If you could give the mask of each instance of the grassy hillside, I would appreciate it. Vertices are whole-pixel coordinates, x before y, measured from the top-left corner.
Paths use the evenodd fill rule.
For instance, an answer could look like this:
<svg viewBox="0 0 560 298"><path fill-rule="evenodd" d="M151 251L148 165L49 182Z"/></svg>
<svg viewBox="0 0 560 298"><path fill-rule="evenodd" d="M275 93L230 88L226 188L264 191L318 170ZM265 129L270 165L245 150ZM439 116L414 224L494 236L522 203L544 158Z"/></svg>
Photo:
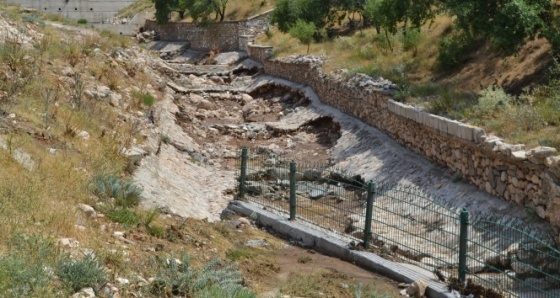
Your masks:
<svg viewBox="0 0 560 298"><path fill-rule="evenodd" d="M545 145L560 148L560 114L556 97L560 91L556 86L557 67L554 63L550 45L543 39L530 40L514 55L507 56L497 52L484 42L475 43L469 53L460 57L461 65L443 70L438 62L439 41L453 33L452 20L440 14L434 21L423 26L421 30L404 35L400 32L386 38L385 34L379 34L372 28L359 29L337 28L341 33L332 38L311 44L309 54L327 56L324 68L327 72L342 68L349 69L349 75L360 72L373 76L383 76L401 85L401 90L395 94L395 99L407 102L431 112L484 127L487 132L494 133L511 141L525 143L530 147ZM296 54L307 54L307 45L301 44L299 40L273 27L267 33L257 37L256 42L263 45L273 45L276 58ZM483 106L482 101L491 101L497 96L504 97L495 101L510 103L503 106ZM483 91L487 98L478 99Z"/></svg>
<svg viewBox="0 0 560 298"><path fill-rule="evenodd" d="M55 16L23 11L20 7L0 4L0 155L0 297L69 297L85 288L102 297L254 297L263 293L301 295L310 291L326 291L337 297L351 297L355 286L362 283L364 292L397 291L392 283L379 277L354 278L352 265L346 263L348 274L321 268L324 257L293 246L255 227L249 219L233 219L212 223L202 220L186 219L163 213L158 209L144 209L139 206L143 192L129 177L134 165L126 155L127 149L143 146L147 131L157 130L148 116L167 92L165 75L158 70L160 60L125 36L92 30L89 26ZM246 246L245 242L257 239L267 244L262 246ZM300 279L300 257L309 273ZM165 133L159 132L161 138L164 143ZM290 263L286 262L288 252Z"/></svg>

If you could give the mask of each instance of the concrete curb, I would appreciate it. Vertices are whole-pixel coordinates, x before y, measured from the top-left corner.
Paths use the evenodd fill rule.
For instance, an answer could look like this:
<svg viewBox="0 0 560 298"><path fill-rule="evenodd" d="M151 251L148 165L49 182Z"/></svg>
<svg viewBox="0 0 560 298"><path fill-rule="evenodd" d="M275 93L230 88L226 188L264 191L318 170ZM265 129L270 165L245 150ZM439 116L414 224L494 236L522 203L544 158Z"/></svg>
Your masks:
<svg viewBox="0 0 560 298"><path fill-rule="evenodd" d="M257 222L261 225L271 229L276 232L291 239L298 241L304 246L308 247L330 256L336 257L355 264L361 267L375 272L400 282L410 283L422 279L428 286L426 293L429 298L452 298L445 284L435 281L435 278L431 272L418 267L406 264L393 262L382 258L374 253L362 251L350 250L344 242L319 230L315 230L296 221L290 221L286 218L262 209L252 204L240 201L233 201L229 204L228 209L236 213L246 216L257 216Z"/></svg>

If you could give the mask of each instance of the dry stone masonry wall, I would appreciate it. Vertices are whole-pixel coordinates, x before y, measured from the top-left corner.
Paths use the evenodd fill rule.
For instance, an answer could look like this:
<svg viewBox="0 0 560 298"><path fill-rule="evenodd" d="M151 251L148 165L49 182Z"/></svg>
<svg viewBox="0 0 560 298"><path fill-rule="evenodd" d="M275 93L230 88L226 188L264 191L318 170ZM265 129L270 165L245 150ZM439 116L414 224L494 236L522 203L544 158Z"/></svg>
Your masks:
<svg viewBox="0 0 560 298"><path fill-rule="evenodd" d="M457 176L475 185L491 194L526 207L533 211L536 215L549 221L556 230L560 232L560 158L554 148L541 146L527 151L523 145L511 145L496 137L487 134L480 128L424 112L408 105L394 101L389 97L396 86L382 78L376 79L360 74L348 79L348 75L342 71L329 74L322 72L322 59L318 57L301 57L278 59L271 59L271 47L248 45L248 51L251 58L262 63L267 74L280 77L294 82L310 86L324 102L383 131L409 149L453 170Z"/></svg>
<svg viewBox="0 0 560 298"><path fill-rule="evenodd" d="M247 44L253 40L254 36L267 30L269 22L270 11L264 13L245 20L237 21L226 21L212 24L207 27L202 27L196 24L184 22L171 22L159 25L156 21L147 20L144 26L144 30L155 31L157 36L160 40L171 41L189 41L192 49L199 50L205 50L218 48L222 51L231 50L246 50Z"/></svg>

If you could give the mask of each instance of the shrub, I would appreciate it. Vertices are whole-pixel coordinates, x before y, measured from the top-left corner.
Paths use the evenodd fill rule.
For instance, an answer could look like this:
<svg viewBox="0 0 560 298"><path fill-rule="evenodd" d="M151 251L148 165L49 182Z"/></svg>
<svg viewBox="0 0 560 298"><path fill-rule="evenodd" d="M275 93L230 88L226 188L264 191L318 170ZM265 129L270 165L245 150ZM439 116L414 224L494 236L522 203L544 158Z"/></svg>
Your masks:
<svg viewBox="0 0 560 298"><path fill-rule="evenodd" d="M401 39L402 44L405 51L416 50L419 43L421 42L422 38L422 32L418 29L411 29L404 32L403 33Z"/></svg>
<svg viewBox="0 0 560 298"><path fill-rule="evenodd" d="M133 226L139 223L140 219L138 215L133 210L126 208L114 208L116 209L109 210L107 213L107 217L113 221L124 225L128 227Z"/></svg>
<svg viewBox="0 0 560 298"><path fill-rule="evenodd" d="M77 23L80 24L84 24L84 25L88 23L87 19L81 18L77 20Z"/></svg>
<svg viewBox="0 0 560 298"><path fill-rule="evenodd" d="M155 103L155 99L153 95L148 92L142 93L144 92L137 91L133 91L131 95L141 103L145 104L147 106L151 106Z"/></svg>
<svg viewBox="0 0 560 298"><path fill-rule="evenodd" d="M514 99L510 95L506 94L502 88L496 87L491 87L481 91L480 96L478 100L478 104L473 107L473 112L476 117L481 117L481 118L493 115L496 111L505 109L509 107Z"/></svg>
<svg viewBox="0 0 560 298"><path fill-rule="evenodd" d="M154 104L155 100L155 99L150 93L146 92L143 96L143 103L148 106L152 106Z"/></svg>
<svg viewBox="0 0 560 298"><path fill-rule="evenodd" d="M373 50L373 45L369 43L366 43L366 44L356 49L357 53L357 56L361 59L371 59L375 58L375 53Z"/></svg>
<svg viewBox="0 0 560 298"><path fill-rule="evenodd" d="M302 20L298 20L294 26L289 30L289 34L293 37L298 39L303 44L307 45L307 53L309 53L310 45L313 40L315 35L317 31L317 28L314 23L310 22L306 22Z"/></svg>
<svg viewBox="0 0 560 298"><path fill-rule="evenodd" d="M110 175L105 176L97 176L93 181L93 193L102 199L106 199L115 198L114 204L119 207L128 208L137 206L140 203L141 199L142 188L138 187L135 183L129 180Z"/></svg>
<svg viewBox="0 0 560 298"><path fill-rule="evenodd" d="M437 59L440 70L445 71L451 71L461 64L464 60L464 56L466 55L474 49L475 41L471 38L460 35L457 35L449 37L443 37L439 44L438 55Z"/></svg>
<svg viewBox="0 0 560 298"><path fill-rule="evenodd" d="M53 272L52 267L58 260L59 256L59 252L52 239L53 238L42 236L29 236L17 235L8 241L8 252L0 258L0 297L52 297L57 296L55 287L52 282Z"/></svg>
<svg viewBox="0 0 560 298"><path fill-rule="evenodd" d="M98 288L100 286L106 281L106 273L100 261L96 257L91 254L87 254L82 260L76 260L72 259L68 256L66 256L59 261L57 268L57 275L65 285L74 291L78 291L83 288L88 287Z"/></svg>
<svg viewBox="0 0 560 298"><path fill-rule="evenodd" d="M456 104L454 99L451 93L447 92L445 92L432 101L430 105L430 112L436 114L442 115L446 115L448 114L455 109Z"/></svg>
<svg viewBox="0 0 560 298"><path fill-rule="evenodd" d="M238 298L251 297L256 297L255 293L242 286L241 272L235 269L236 263L221 266L221 260L216 259L207 264L203 269L193 269L190 263L190 257L183 252L178 262L172 254L168 258L154 259L155 264L159 269L156 279L152 282L151 289L152 293L156 295L168 297L172 295L176 296L199 297L234 297Z"/></svg>
<svg viewBox="0 0 560 298"><path fill-rule="evenodd" d="M227 250L225 254L227 258L233 261L237 261L241 259L248 259L254 256L254 253L248 250L244 249L229 249L231 250Z"/></svg>
<svg viewBox="0 0 560 298"><path fill-rule="evenodd" d="M526 132L533 131L540 129L545 125L545 123L542 116L537 109L530 105L517 105L512 108L508 110L506 115L508 119L505 120L512 123L516 123L518 128L522 129Z"/></svg>

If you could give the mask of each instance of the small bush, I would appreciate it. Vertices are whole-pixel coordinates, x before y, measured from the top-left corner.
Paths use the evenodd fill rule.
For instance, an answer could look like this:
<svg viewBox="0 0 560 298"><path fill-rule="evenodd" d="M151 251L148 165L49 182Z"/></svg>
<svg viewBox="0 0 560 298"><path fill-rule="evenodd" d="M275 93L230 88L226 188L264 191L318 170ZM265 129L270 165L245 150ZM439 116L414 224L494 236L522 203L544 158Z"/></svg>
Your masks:
<svg viewBox="0 0 560 298"><path fill-rule="evenodd" d="M168 258L154 259L155 265L159 268L157 276L151 285L151 289L152 293L161 297L182 296L191 297L233 297L237 298L256 297L255 293L242 286L241 272L235 269L235 263L227 265L221 265L222 261L217 259L207 264L204 268L200 269L191 268L190 257L182 252L178 263L172 253Z"/></svg>
<svg viewBox="0 0 560 298"><path fill-rule="evenodd" d="M296 38L303 44L307 45L307 53L309 53L310 45L313 42L317 29L314 23L310 22L306 22L302 20L298 20L294 26L290 29L289 33L292 37Z"/></svg>
<svg viewBox="0 0 560 298"><path fill-rule="evenodd" d="M358 48L357 49L357 56L361 59L371 59L375 58L375 53L373 50L373 45L369 43L366 43L366 44Z"/></svg>
<svg viewBox="0 0 560 298"><path fill-rule="evenodd" d="M406 51L416 50L418 46L422 40L422 32L418 29L410 29L403 33L401 37L401 41L403 46L403 49Z"/></svg>
<svg viewBox="0 0 560 298"><path fill-rule="evenodd" d="M439 44L438 55L437 59L440 70L445 71L451 71L458 67L464 60L464 56L473 50L475 41L470 38L458 35L459 36L445 37L442 38Z"/></svg>
<svg viewBox="0 0 560 298"><path fill-rule="evenodd" d="M161 137L161 141L166 144L169 144L171 142L171 138L167 135L162 135Z"/></svg>
<svg viewBox="0 0 560 298"><path fill-rule="evenodd" d="M147 106L151 106L155 103L155 99L153 95L148 92L142 93L144 92L134 91L132 92L132 96L140 102Z"/></svg>
<svg viewBox="0 0 560 298"><path fill-rule="evenodd" d="M379 48L383 53L392 53L393 51L393 46L395 43L396 39L395 35L391 34L384 34L386 35L380 34L376 34L378 35L374 35L373 40L374 42Z"/></svg>
<svg viewBox="0 0 560 298"><path fill-rule="evenodd" d="M154 104L155 100L155 98L148 92L143 95L143 103L148 106L152 106Z"/></svg>
<svg viewBox="0 0 560 298"><path fill-rule="evenodd" d="M393 296L392 294L386 293L381 292L375 289L364 289L364 287L360 284L358 284L353 287L353 298L363 298L361 297L368 298L388 298Z"/></svg>
<svg viewBox="0 0 560 298"><path fill-rule="evenodd" d="M8 241L8 252L0 258L0 297L54 297L57 290L53 282L53 267L59 259L59 252L51 237L40 236L29 236L18 235Z"/></svg>
<svg viewBox="0 0 560 298"><path fill-rule="evenodd" d="M105 176L97 176L93 181L93 193L102 199L107 200L111 198L115 198L114 204L119 207L128 208L138 206L141 200L142 188L138 187L135 183L129 180L119 178L111 175Z"/></svg>
<svg viewBox="0 0 560 298"><path fill-rule="evenodd" d="M83 18L81 18L77 20L78 25L79 24L83 24L84 25L88 23L88 20Z"/></svg>
<svg viewBox="0 0 560 298"><path fill-rule="evenodd" d="M37 22L41 21L36 14L27 14L22 16L22 21L24 22L35 23L39 23Z"/></svg>
<svg viewBox="0 0 560 298"><path fill-rule="evenodd" d="M107 213L107 217L113 221L124 225L128 227L133 226L139 223L140 219L138 215L133 210L126 208L114 208L116 209L109 210Z"/></svg>
<svg viewBox="0 0 560 298"><path fill-rule="evenodd" d="M143 217L142 222L146 229L148 233L152 236L159 238L164 238L165 234L165 228L160 226L156 225L153 224L154 220L158 217L161 212L162 211L158 208L154 208L154 209L149 210L147 214Z"/></svg>
<svg viewBox="0 0 560 298"><path fill-rule="evenodd" d="M153 236L157 238L163 239L165 236L166 230L164 227L157 225L149 225L151 226L147 226L146 229L149 235Z"/></svg>
<svg viewBox="0 0 560 298"><path fill-rule="evenodd" d="M61 259L57 267L57 275L64 284L66 286L70 288L74 291L78 291L83 288L88 287L98 288L100 286L106 281L106 273L100 261L90 253L80 260L75 260L67 256Z"/></svg>
<svg viewBox="0 0 560 298"><path fill-rule="evenodd" d="M254 256L254 253L248 250L244 249L231 249L226 251L226 258L227 258L233 261L237 261L241 259L248 259Z"/></svg>
<svg viewBox="0 0 560 298"><path fill-rule="evenodd" d="M272 30L269 29L271 28L268 28L265 30L265 34L268 39L271 39L272 38L274 34L273 34Z"/></svg>
<svg viewBox="0 0 560 298"><path fill-rule="evenodd" d="M518 128L522 129L527 132L538 130L545 126L545 122L542 116L539 111L530 105L517 105L507 111L506 116L511 123L516 123Z"/></svg>
<svg viewBox="0 0 560 298"><path fill-rule="evenodd" d="M436 97L436 99L431 102L430 108L430 112L436 114L442 115L446 115L448 114L455 109L456 103L451 93L447 92L446 92Z"/></svg>
<svg viewBox="0 0 560 298"><path fill-rule="evenodd" d="M477 105L473 107L473 112L476 117L484 118L485 117L492 116L495 112L499 110L503 110L509 107L513 101L513 99L510 95L506 94L504 90L498 87L493 87L482 90L479 97Z"/></svg>

